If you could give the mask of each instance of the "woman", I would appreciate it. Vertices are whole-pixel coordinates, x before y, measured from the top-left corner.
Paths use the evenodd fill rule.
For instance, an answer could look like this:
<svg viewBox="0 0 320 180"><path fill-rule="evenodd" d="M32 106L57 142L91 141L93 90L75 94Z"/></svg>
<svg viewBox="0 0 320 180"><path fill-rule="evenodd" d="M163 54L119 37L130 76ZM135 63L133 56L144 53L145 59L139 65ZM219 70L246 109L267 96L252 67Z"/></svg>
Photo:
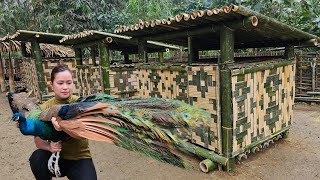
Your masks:
<svg viewBox="0 0 320 180"><path fill-rule="evenodd" d="M60 142L56 143L43 140L36 136L34 139L35 144L38 149L34 151L30 158L30 165L33 173L37 180L45 180L52 179L53 175L48 169L48 160L53 152L60 152L59 167L60 167L61 177L66 176L70 179L79 180L93 180L97 179L96 172L91 156L89 148L87 139L80 140L74 139L69 140L65 142ZM73 90L74 85L71 71L67 66L59 65L52 70L51 75L51 88L53 89L55 96L46 102L40 105L41 110L45 110L55 105L60 104L66 104L74 102L78 97L71 94ZM56 130L61 130L55 118L52 118L52 122Z"/></svg>

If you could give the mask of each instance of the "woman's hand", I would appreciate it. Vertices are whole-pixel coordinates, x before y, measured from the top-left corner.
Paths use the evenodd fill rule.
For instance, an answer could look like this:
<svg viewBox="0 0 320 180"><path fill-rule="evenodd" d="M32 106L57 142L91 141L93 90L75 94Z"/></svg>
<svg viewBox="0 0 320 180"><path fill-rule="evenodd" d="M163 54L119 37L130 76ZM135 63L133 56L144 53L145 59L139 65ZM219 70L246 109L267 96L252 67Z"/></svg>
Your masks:
<svg viewBox="0 0 320 180"><path fill-rule="evenodd" d="M51 141L49 145L49 149L48 150L53 153L58 152L60 152L62 148L61 142L60 141L58 142L53 142Z"/></svg>
<svg viewBox="0 0 320 180"><path fill-rule="evenodd" d="M51 121L52 123L55 129L55 130L60 131L62 131L62 129L59 124L57 120L57 118L53 117L52 116Z"/></svg>

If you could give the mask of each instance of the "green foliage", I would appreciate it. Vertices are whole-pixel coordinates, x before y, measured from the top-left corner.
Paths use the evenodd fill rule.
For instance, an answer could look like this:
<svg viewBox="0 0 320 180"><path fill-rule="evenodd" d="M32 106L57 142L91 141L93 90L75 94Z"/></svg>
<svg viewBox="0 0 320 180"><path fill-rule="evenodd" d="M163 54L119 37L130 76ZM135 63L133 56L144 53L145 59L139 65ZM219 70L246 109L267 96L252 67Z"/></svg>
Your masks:
<svg viewBox="0 0 320 180"><path fill-rule="evenodd" d="M223 0L174 0L170 1L164 0L93 0L89 1L85 0L75 0L71 1L57 0L0 0L0 35L3 36L9 33L11 34L19 29L68 34L92 29L111 32L120 25L126 25L136 23L142 20L160 19L174 16L179 13L188 13L196 10L224 6L232 3L243 5L268 16L275 18L290 25L314 34L320 35L320 0Z"/></svg>

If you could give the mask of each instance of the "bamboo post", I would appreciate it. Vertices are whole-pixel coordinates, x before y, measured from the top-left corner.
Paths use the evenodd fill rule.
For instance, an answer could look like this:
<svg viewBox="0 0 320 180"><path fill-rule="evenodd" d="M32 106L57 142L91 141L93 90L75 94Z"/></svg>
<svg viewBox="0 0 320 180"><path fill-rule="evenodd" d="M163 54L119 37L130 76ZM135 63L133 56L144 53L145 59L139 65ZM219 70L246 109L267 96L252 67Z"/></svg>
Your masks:
<svg viewBox="0 0 320 180"><path fill-rule="evenodd" d="M124 53L124 63L130 63L129 56L129 54L128 53Z"/></svg>
<svg viewBox="0 0 320 180"><path fill-rule="evenodd" d="M96 60L96 49L93 45L91 48L92 64L95 66L97 65Z"/></svg>
<svg viewBox="0 0 320 180"><path fill-rule="evenodd" d="M3 63L2 55L0 52L0 80L1 92L5 92L6 91L6 87L4 77L4 70L3 66L4 68Z"/></svg>
<svg viewBox="0 0 320 180"><path fill-rule="evenodd" d="M235 167L235 160L232 156L233 148L233 123L232 108L231 75L231 71L227 65L234 63L234 31L225 26L222 26L220 32L220 48L221 58L219 59L220 73L220 92L221 112L222 134L222 151L224 156L228 159L228 164L224 167L227 172L233 172Z"/></svg>
<svg viewBox="0 0 320 180"><path fill-rule="evenodd" d="M102 84L103 92L106 94L110 94L110 82L109 78L110 64L109 49L107 45L103 43L100 43L99 46L100 55L100 59L101 65L100 63L102 78Z"/></svg>
<svg viewBox="0 0 320 180"><path fill-rule="evenodd" d="M294 61L295 60L294 47L292 46L286 46L285 49L285 58L288 60Z"/></svg>
<svg viewBox="0 0 320 180"><path fill-rule="evenodd" d="M75 53L76 65L83 65L82 58L82 49L80 48L75 48L74 51L75 49Z"/></svg>
<svg viewBox="0 0 320 180"><path fill-rule="evenodd" d="M26 48L26 43L25 42L21 42L21 52L23 57L27 57L28 55Z"/></svg>
<svg viewBox="0 0 320 180"><path fill-rule="evenodd" d="M316 81L316 62L314 61L315 62L311 62L312 72L312 91L315 92L316 84L315 79Z"/></svg>
<svg viewBox="0 0 320 180"><path fill-rule="evenodd" d="M146 63L148 62L147 47L147 41L145 40L139 39L138 42L138 47L139 61L142 62Z"/></svg>
<svg viewBox="0 0 320 180"><path fill-rule="evenodd" d="M9 91L10 93L14 93L15 92L14 81L14 76L13 65L11 57L11 53L9 50L8 55L8 67L9 65L8 69L9 83Z"/></svg>
<svg viewBox="0 0 320 180"><path fill-rule="evenodd" d="M194 37L190 36L188 36L188 65L190 65L197 60L198 60L199 56L199 54L197 50L195 48Z"/></svg>
<svg viewBox="0 0 320 180"><path fill-rule="evenodd" d="M40 92L40 103L42 100L42 95L45 95L46 93L46 89L45 91L46 86L44 77L44 73L42 63L43 65L42 59L40 47L39 42L35 39L34 38L31 42L32 52L34 53L32 53L35 60L36 69L37 73L38 81L38 85Z"/></svg>
<svg viewBox="0 0 320 180"><path fill-rule="evenodd" d="M159 62L162 63L164 62L164 57L163 52L158 52L158 54Z"/></svg>
<svg viewBox="0 0 320 180"><path fill-rule="evenodd" d="M299 66L300 76L299 80L300 84L299 94L303 93L302 92L302 88L301 90L302 86L302 74L303 76L302 71L302 51L300 51L300 55L299 60L300 61Z"/></svg>

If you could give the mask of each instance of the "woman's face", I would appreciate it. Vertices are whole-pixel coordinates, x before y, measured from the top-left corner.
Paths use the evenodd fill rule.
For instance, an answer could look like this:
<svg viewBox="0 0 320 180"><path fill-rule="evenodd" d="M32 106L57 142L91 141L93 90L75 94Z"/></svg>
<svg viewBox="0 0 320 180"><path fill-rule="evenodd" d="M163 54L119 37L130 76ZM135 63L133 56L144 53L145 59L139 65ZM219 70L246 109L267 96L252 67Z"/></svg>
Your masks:
<svg viewBox="0 0 320 180"><path fill-rule="evenodd" d="M72 74L68 71L67 70L65 71L56 73L54 76L55 77L53 82L52 83L52 88L55 94L55 97L58 99L63 100L68 98L72 94L73 88L73 81Z"/></svg>

